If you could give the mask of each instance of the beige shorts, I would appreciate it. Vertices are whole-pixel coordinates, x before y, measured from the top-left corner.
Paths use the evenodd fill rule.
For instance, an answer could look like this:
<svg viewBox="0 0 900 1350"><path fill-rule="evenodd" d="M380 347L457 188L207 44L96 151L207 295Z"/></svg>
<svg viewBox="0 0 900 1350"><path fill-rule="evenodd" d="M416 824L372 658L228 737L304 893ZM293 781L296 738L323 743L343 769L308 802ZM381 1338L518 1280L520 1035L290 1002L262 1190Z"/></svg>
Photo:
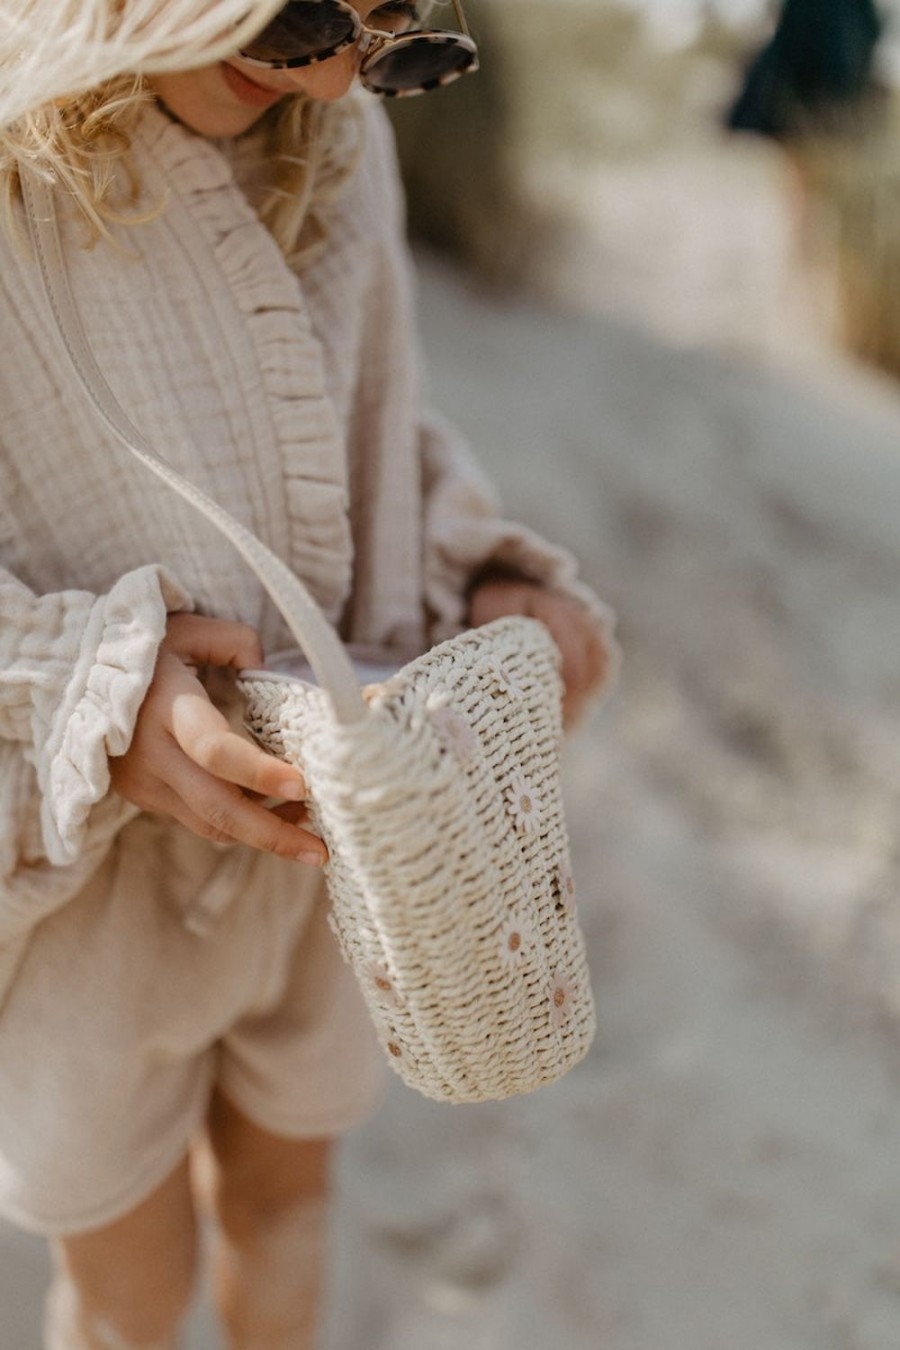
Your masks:
<svg viewBox="0 0 900 1350"><path fill-rule="evenodd" d="M25 1229L49 1235L74 1233L106 1225L129 1212L176 1167L203 1126L211 1091L217 1084L252 1121L272 1133L298 1139L334 1136L367 1116L378 1097L382 1062L356 983L327 924L323 879L311 869L241 848L221 849L160 821L141 816L123 830L106 862L79 896L36 927L7 990L0 1014L0 1212ZM193 933L183 920L199 906L212 914L205 934Z"/></svg>

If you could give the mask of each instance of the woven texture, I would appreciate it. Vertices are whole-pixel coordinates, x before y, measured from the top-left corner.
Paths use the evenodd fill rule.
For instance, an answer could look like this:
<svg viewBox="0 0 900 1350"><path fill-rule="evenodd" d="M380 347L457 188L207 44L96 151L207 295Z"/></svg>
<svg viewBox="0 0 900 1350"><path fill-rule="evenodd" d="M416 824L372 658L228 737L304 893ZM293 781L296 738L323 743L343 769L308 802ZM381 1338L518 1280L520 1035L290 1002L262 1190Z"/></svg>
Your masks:
<svg viewBox="0 0 900 1350"><path fill-rule="evenodd" d="M309 785L313 818L331 852L327 872L336 935L359 980L388 1061L409 1085L436 1100L460 1102L504 1098L554 1081L585 1056L596 1026L584 945L577 914L560 785L561 693L557 650L545 627L529 619L509 617L444 642L369 693L368 716L349 727L337 724L324 691L303 681L254 676L241 680L249 730L266 749L300 767Z"/></svg>

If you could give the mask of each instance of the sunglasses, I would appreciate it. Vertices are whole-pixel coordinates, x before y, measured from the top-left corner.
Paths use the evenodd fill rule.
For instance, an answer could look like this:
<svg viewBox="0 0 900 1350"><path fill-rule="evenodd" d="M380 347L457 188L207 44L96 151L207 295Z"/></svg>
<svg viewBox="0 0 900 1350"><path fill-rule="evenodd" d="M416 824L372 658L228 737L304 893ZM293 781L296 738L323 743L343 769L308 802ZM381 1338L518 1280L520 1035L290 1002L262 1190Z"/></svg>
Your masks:
<svg viewBox="0 0 900 1350"><path fill-rule="evenodd" d="M249 64L268 69L291 69L309 66L329 59L354 46L361 52L360 81L368 91L388 97L402 97L418 94L446 84L478 69L477 49L467 27L460 0L451 0L460 32L421 28L417 4L395 1L375 7L364 24L355 9L343 0L290 0L280 12L239 55Z"/></svg>

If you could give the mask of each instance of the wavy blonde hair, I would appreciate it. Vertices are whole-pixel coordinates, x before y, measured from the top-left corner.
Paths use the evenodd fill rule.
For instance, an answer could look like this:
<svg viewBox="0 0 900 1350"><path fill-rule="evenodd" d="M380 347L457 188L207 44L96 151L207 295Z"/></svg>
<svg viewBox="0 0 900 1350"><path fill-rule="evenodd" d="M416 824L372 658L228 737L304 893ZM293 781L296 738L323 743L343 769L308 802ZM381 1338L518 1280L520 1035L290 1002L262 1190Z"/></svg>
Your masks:
<svg viewBox="0 0 900 1350"><path fill-rule="evenodd" d="M164 209L164 202L139 205L141 186L131 152L132 136L143 109L155 99L144 74L114 74L79 93L61 94L29 107L22 103L23 72L41 69L40 92L85 80L88 69L114 69L117 63L134 61L144 72L197 67L234 50L237 39L280 8L280 0L257 0L255 25L248 20L246 0L89 0L54 0L45 17L50 28L56 19L56 70L35 63L47 46L39 9L50 0L9 0L20 7L18 48L10 39L17 17L4 16L0 40L0 73L13 72L0 104L18 108L18 115L0 130L0 225L15 232L20 166L28 165L58 182L87 227L87 243L110 237L110 225L137 224ZM323 104L296 94L267 112L250 134L262 137L271 175L257 210L288 259L294 261L317 249L325 235L324 213L355 166L361 147L360 120L355 102ZM60 59L58 43L71 58ZM22 46L23 31L30 40Z"/></svg>

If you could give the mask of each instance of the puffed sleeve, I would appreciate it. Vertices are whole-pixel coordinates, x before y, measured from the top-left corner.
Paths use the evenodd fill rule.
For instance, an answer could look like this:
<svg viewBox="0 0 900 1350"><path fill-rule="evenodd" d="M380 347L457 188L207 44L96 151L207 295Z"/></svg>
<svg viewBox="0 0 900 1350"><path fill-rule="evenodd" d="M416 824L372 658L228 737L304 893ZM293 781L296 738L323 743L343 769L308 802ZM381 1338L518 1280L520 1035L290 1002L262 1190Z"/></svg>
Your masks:
<svg viewBox="0 0 900 1350"><path fill-rule="evenodd" d="M108 795L110 780L108 758L127 751L139 709L151 680L168 612L189 607L188 597L163 569L151 564L124 575L103 596L75 590L40 596L0 568L0 751L4 760L1 791L15 790L16 799L0 821L0 877L8 881L23 862L33 865L42 857L54 867L72 863L84 849L91 829L91 813ZM104 831L119 827L134 809L117 800L114 811L104 810ZM34 799L35 810L23 812L25 797Z"/></svg>

